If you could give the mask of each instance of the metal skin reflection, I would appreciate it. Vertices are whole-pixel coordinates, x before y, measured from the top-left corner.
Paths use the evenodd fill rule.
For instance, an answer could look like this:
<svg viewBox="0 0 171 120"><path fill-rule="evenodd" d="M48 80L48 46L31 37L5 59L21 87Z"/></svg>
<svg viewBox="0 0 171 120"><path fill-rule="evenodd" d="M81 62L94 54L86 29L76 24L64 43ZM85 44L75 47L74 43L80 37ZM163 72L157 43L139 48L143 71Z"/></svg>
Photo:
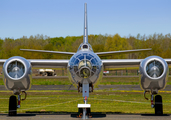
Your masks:
<svg viewBox="0 0 171 120"><path fill-rule="evenodd" d="M29 63L25 58L17 56L13 56L15 57L12 57L5 62L3 66L3 77L4 83L6 87L8 90L12 90L15 95L21 94L20 93L21 91L25 91L29 89L30 89L31 86L32 74L30 61Z"/></svg>
<svg viewBox="0 0 171 120"><path fill-rule="evenodd" d="M164 59L158 56L152 56L148 57L141 62L140 67L140 82L141 87L143 90L151 92L153 94L157 94L158 92L158 90L164 89L166 85L168 78L168 65Z"/></svg>

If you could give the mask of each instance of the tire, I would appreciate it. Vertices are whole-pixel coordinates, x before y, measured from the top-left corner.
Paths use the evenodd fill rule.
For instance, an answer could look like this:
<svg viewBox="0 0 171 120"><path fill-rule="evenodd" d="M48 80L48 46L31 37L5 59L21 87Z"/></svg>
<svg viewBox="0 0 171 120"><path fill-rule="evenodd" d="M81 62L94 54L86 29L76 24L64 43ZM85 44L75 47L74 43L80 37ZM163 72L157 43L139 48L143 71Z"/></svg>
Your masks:
<svg viewBox="0 0 171 120"><path fill-rule="evenodd" d="M17 100L16 96L12 95L11 97L10 95L9 102L9 116L16 116L17 114Z"/></svg>
<svg viewBox="0 0 171 120"><path fill-rule="evenodd" d="M155 98L155 115L163 115L163 108L162 99L161 95L156 95Z"/></svg>
<svg viewBox="0 0 171 120"><path fill-rule="evenodd" d="M88 115L91 114L91 109L89 108L87 108L87 113Z"/></svg>

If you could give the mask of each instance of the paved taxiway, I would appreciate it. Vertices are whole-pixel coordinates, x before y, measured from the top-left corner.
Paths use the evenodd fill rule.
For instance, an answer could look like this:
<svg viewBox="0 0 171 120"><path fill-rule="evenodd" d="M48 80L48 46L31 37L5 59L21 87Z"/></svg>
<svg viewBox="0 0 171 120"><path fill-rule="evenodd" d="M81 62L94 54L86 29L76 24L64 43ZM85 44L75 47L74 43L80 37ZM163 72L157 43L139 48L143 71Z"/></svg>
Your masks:
<svg viewBox="0 0 171 120"><path fill-rule="evenodd" d="M76 88L72 85L32 85L31 90L77 90L77 88ZM99 87L94 89L97 90L108 89L112 90L110 89L115 90L141 90L140 85L99 85ZM167 85L165 89L163 90L166 91L171 91L171 85ZM6 90L6 89L4 85L0 85L0 90Z"/></svg>
<svg viewBox="0 0 171 120"><path fill-rule="evenodd" d="M152 114L106 114L108 115L105 114L101 115L94 115L94 117L88 119L91 120L169 120L171 119L171 115L156 116ZM48 114L18 114L18 116L12 117L7 116L7 114L0 114L0 120L4 120L8 119L9 120L83 120L80 118L76 118L76 116L71 114L64 115Z"/></svg>

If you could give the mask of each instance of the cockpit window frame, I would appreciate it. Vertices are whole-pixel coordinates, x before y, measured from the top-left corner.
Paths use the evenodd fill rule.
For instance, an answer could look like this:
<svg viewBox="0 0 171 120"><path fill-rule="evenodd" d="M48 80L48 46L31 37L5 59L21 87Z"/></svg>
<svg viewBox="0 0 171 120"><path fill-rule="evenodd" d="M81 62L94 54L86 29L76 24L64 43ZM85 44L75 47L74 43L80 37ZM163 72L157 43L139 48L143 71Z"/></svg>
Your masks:
<svg viewBox="0 0 171 120"><path fill-rule="evenodd" d="M88 50L93 51L92 46L90 44L86 44L82 43L79 47L77 51L84 50ZM84 46L87 46L87 48L84 48Z"/></svg>
<svg viewBox="0 0 171 120"><path fill-rule="evenodd" d="M88 45L86 44L85 44L81 47L84 49L89 49Z"/></svg>

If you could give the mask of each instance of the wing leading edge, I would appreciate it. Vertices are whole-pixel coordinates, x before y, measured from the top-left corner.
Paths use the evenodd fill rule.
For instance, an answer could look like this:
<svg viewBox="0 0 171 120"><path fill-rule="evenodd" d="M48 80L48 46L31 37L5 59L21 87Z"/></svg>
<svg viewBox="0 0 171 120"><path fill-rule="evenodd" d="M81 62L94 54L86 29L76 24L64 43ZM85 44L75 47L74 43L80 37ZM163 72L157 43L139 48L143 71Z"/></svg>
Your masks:
<svg viewBox="0 0 171 120"><path fill-rule="evenodd" d="M41 50L27 49L19 49L22 51L33 52L37 52L48 53L57 54L70 55L74 55L76 53L72 52L67 52L55 51Z"/></svg>
<svg viewBox="0 0 171 120"><path fill-rule="evenodd" d="M27 60L31 63L32 67L37 67L52 68L56 68L67 67L69 60L39 60L37 59L33 60L29 59Z"/></svg>
<svg viewBox="0 0 171 120"><path fill-rule="evenodd" d="M129 53L141 52L145 51L143 52L147 51L151 51L153 49L149 48L147 49L142 49L128 50L116 51L102 52L95 53L99 56L104 56L116 54L120 54Z"/></svg>
<svg viewBox="0 0 171 120"><path fill-rule="evenodd" d="M140 64L143 59L104 59L106 60L102 60L102 62L105 68L108 67L123 66L127 66L140 65ZM163 59L170 65L171 65L171 59Z"/></svg>
<svg viewBox="0 0 171 120"><path fill-rule="evenodd" d="M67 67L69 60L53 60L39 59L41 60L37 59L29 59L27 60L31 63L32 67L47 67L56 68L63 67ZM102 62L105 68L106 67L121 66L122 66L129 65L127 66L136 65L140 65L140 64L143 59L103 59ZM6 61L8 59L1 59L0 62L1 67ZM170 65L171 65L171 59L163 59Z"/></svg>
<svg viewBox="0 0 171 120"><path fill-rule="evenodd" d="M42 68L40 67L45 68L56 68L67 67L69 60L65 60L67 59L63 60L62 59L60 60L50 60L46 59L48 60L44 59L27 59L31 64L32 67L38 67ZM4 66L3 65L6 61L8 59L1 59L0 62L0 66Z"/></svg>

